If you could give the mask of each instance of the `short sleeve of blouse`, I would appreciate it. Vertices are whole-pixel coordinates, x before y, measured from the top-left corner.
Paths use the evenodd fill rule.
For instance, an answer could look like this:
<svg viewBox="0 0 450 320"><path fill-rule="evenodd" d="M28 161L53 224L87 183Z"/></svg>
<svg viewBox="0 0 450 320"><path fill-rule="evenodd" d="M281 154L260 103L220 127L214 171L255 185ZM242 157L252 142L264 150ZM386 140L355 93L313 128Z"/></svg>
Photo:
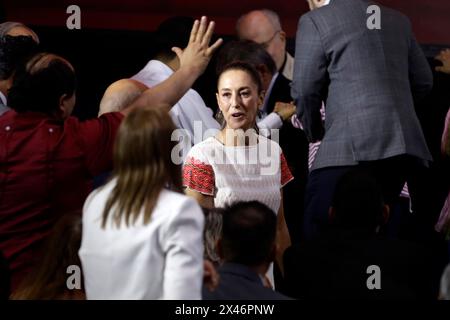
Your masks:
<svg viewBox="0 0 450 320"><path fill-rule="evenodd" d="M209 163L207 159L203 154L201 149L201 145L196 145L191 149L186 158L183 168L183 186L196 191L205 195L214 196L215 190L215 177L214 173L213 168Z"/></svg>
<svg viewBox="0 0 450 320"><path fill-rule="evenodd" d="M281 187L283 187L288 183L294 179L294 178L289 168L286 160L283 153L280 153L281 173Z"/></svg>

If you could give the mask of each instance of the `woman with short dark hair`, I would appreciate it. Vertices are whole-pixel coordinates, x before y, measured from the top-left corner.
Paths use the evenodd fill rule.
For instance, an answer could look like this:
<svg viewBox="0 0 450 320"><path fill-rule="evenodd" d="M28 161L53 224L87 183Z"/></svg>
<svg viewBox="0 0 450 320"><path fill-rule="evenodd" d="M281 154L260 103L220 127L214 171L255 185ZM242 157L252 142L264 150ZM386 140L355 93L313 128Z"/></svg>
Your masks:
<svg viewBox="0 0 450 320"><path fill-rule="evenodd" d="M282 188L293 179L281 149L277 143L258 134L256 123L257 110L263 99L262 87L260 77L254 67L247 63L238 61L229 64L222 69L218 79L217 102L223 118L223 128L215 137L211 137L195 145L187 155L183 170L183 183L186 188L186 194L192 196L205 208L222 207L238 201L260 201L266 205L278 214L278 223L277 244L279 249L277 257L277 261L282 269L282 255L284 251L290 244L290 239L285 222L282 201Z"/></svg>

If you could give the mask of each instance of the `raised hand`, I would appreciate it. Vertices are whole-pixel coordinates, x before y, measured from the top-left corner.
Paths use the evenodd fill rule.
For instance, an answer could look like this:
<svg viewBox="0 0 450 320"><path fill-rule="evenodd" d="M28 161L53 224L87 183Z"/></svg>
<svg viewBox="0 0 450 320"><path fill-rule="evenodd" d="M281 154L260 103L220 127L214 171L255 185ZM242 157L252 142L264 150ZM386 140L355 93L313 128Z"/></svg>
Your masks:
<svg viewBox="0 0 450 320"><path fill-rule="evenodd" d="M283 120L291 119L290 118L291 116L295 114L296 110L295 104L291 103L276 102L274 109L274 112L278 113Z"/></svg>
<svg viewBox="0 0 450 320"><path fill-rule="evenodd" d="M444 66L437 66L435 69L436 71L445 73L450 74L450 49L444 49L446 50L442 50L435 58L437 60L441 61L443 65Z"/></svg>
<svg viewBox="0 0 450 320"><path fill-rule="evenodd" d="M214 20L208 23L207 19L204 15L200 21L196 20L195 21L191 31L189 42L187 46L184 50L176 47L172 48L172 49L177 55L180 61L180 68L190 68L191 70L199 75L204 72L213 54L222 43L222 39L218 39L213 45L209 46L210 41L212 37L215 26Z"/></svg>
<svg viewBox="0 0 450 320"><path fill-rule="evenodd" d="M132 110L137 107L143 107L151 105L165 105L172 106L176 104L179 99L189 90L195 81L205 70L213 54L222 43L222 39L218 39L213 45L209 46L210 41L214 30L214 22L207 23L206 17L202 17L200 23L197 19L194 23L191 33L188 45L184 50L175 47L171 49L177 54L180 61L180 68L167 79L156 86L148 89L131 105L121 112L126 115Z"/></svg>

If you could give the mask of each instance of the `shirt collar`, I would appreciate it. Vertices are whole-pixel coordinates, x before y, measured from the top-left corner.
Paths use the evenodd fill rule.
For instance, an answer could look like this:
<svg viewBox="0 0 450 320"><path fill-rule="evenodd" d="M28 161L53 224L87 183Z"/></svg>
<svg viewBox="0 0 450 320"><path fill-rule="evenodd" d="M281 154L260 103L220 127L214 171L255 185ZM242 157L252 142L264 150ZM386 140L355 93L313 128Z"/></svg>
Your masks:
<svg viewBox="0 0 450 320"><path fill-rule="evenodd" d="M157 73L163 74L165 76L170 77L174 72L171 68L164 63L158 60L150 60L146 66L145 66L143 71L146 73L152 74Z"/></svg>
<svg viewBox="0 0 450 320"><path fill-rule="evenodd" d="M5 95L0 91L0 102L4 105L6 106L7 104L7 99Z"/></svg>
<svg viewBox="0 0 450 320"><path fill-rule="evenodd" d="M169 76L173 74L174 72L169 66L162 62L158 60L152 60L154 64L158 66L162 72Z"/></svg>
<svg viewBox="0 0 450 320"><path fill-rule="evenodd" d="M228 262L226 262L219 267L218 271L221 273L233 274L236 276L247 278L249 280L260 284L263 285L262 277L257 273L246 266L241 264L234 263Z"/></svg>
<svg viewBox="0 0 450 320"><path fill-rule="evenodd" d="M325 0L324 3L324 5L328 5L329 4L331 0Z"/></svg>
<svg viewBox="0 0 450 320"><path fill-rule="evenodd" d="M263 105L263 106L262 110L264 111L268 111L266 110L268 106L267 106L270 95L275 82L279 74L279 72L276 72L273 76L270 83L268 88L265 94Z"/></svg>

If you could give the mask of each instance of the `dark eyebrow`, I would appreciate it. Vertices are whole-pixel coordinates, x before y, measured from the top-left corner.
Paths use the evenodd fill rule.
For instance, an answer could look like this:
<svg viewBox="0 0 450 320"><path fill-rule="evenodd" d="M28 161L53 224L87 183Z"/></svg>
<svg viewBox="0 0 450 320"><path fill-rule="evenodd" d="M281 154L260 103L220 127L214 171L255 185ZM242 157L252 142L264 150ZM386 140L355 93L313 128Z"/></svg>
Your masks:
<svg viewBox="0 0 450 320"><path fill-rule="evenodd" d="M238 88L238 91L247 90L251 90L251 87L247 86L243 87ZM227 88L223 88L219 90L222 92L223 91L230 91L233 89Z"/></svg>

